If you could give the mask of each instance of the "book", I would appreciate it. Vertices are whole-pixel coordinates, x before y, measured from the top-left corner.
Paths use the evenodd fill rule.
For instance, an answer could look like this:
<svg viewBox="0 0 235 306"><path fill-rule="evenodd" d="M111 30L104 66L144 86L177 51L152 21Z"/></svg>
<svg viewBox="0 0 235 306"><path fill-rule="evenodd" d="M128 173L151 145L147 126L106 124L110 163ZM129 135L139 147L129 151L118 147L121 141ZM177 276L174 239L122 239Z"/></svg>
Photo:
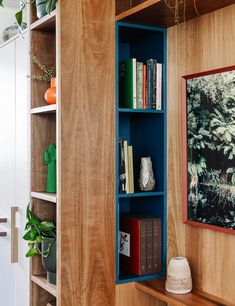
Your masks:
<svg viewBox="0 0 235 306"><path fill-rule="evenodd" d="M161 110L162 108L162 65L161 63L157 63L157 88L156 92L157 91L156 108L157 110Z"/></svg>
<svg viewBox="0 0 235 306"><path fill-rule="evenodd" d="M134 177L133 160L133 148L132 146L128 146L128 159L129 175L129 189L130 193L134 193Z"/></svg>
<svg viewBox="0 0 235 306"><path fill-rule="evenodd" d="M126 140L124 140L124 155L125 165L126 181L126 193L129 194L130 192L129 176L129 172L128 157L128 144Z"/></svg>
<svg viewBox="0 0 235 306"><path fill-rule="evenodd" d="M153 88L153 59L148 59L146 62L146 107L147 109L151 109L152 108Z"/></svg>
<svg viewBox="0 0 235 306"><path fill-rule="evenodd" d="M147 220L146 221L146 258L146 273L148 274L152 274L153 272L153 219L151 218Z"/></svg>
<svg viewBox="0 0 235 306"><path fill-rule="evenodd" d="M143 109L143 63L141 62L137 62L136 67L137 79L136 83L137 89L137 109Z"/></svg>
<svg viewBox="0 0 235 306"><path fill-rule="evenodd" d="M125 164L124 147L124 140L125 139L121 138L119 140L119 193L121 194L125 194L126 192L126 175Z"/></svg>
<svg viewBox="0 0 235 306"><path fill-rule="evenodd" d="M143 67L143 109L146 109L146 64L144 64Z"/></svg>
<svg viewBox="0 0 235 306"><path fill-rule="evenodd" d="M153 94L152 99L152 109L156 109L157 93L157 60L155 59L153 59L152 77L152 96Z"/></svg>
<svg viewBox="0 0 235 306"><path fill-rule="evenodd" d="M125 253L130 255L129 256L125 255L119 249L120 259L120 266L121 270L126 272L133 273L137 275L146 275L146 220L144 217L132 216L128 214L120 214L120 230L123 236L129 237L129 244L125 248Z"/></svg>
<svg viewBox="0 0 235 306"><path fill-rule="evenodd" d="M136 61L135 57L125 61L120 62L119 65L119 103L120 107L136 109L137 108L136 93Z"/></svg>
<svg viewBox="0 0 235 306"><path fill-rule="evenodd" d="M152 273L160 273L161 271L161 220L158 218L154 218L153 221L153 266L152 264L153 269Z"/></svg>

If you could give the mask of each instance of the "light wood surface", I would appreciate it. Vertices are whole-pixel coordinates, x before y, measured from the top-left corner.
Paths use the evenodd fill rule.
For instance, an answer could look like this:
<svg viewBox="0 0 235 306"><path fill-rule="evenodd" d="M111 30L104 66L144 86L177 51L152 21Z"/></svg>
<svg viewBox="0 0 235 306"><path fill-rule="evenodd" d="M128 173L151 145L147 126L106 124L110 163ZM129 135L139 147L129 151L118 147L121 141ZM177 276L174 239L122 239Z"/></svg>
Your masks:
<svg viewBox="0 0 235 306"><path fill-rule="evenodd" d="M170 27L175 25L175 17L174 10L167 7L164 0L148 0L136 6L134 2L130 9L119 14L116 19L119 21L124 21L126 22L146 24L150 25L166 27ZM184 12L184 6L182 3L179 7L179 15L180 19L179 22L185 21L198 17L195 8L195 3L200 16L227 6L233 4L235 0L206 0L208 1L200 0L186 0L185 3L185 15ZM124 2L124 7L126 7ZM174 2L171 2L172 5Z"/></svg>
<svg viewBox="0 0 235 306"><path fill-rule="evenodd" d="M31 197L39 199L50 202L55 203L56 203L56 195L55 193L39 192L31 192Z"/></svg>
<svg viewBox="0 0 235 306"><path fill-rule="evenodd" d="M170 293L165 290L165 279L155 279L157 280L143 281L136 284L136 288L158 299L176 306L230 306L234 306L235 304L230 303L220 298L215 297L217 296L210 295L199 290L196 290L187 294L181 295L174 294Z"/></svg>
<svg viewBox="0 0 235 306"><path fill-rule="evenodd" d="M48 105L35 108L31 109L31 114L38 114L51 113L55 113L56 111L56 104L52 104L54 105Z"/></svg>
<svg viewBox="0 0 235 306"><path fill-rule="evenodd" d="M40 306L46 306L48 302L50 302L49 303L55 299L55 297L50 293L44 289L39 285L36 283L32 281L31 284L31 305Z"/></svg>
<svg viewBox="0 0 235 306"><path fill-rule="evenodd" d="M56 18L56 10L55 10L49 15L47 15L43 17L42 18L37 20L30 25L30 29L33 30L37 30L49 32L55 32Z"/></svg>
<svg viewBox="0 0 235 306"><path fill-rule="evenodd" d="M51 284L47 282L47 278L46 275L39 275L35 276L31 276L31 280L36 284L52 295L56 297L57 296L56 285Z"/></svg>
<svg viewBox="0 0 235 306"><path fill-rule="evenodd" d="M59 207L58 230L60 234L58 238L59 242L58 263L58 298L57 302L59 306L110 306L115 304L115 175L115 141L114 123L115 113L115 94L114 85L115 53L114 43L115 33L115 14L114 1L106 0L89 1L85 0L62 0L58 3L60 7L59 18L61 22L59 32L61 48L59 54L61 61L58 84L62 86L59 92L59 107L61 112L59 122L61 143L59 149L59 170L61 177L58 203Z"/></svg>
<svg viewBox="0 0 235 306"><path fill-rule="evenodd" d="M229 235L205 229L201 229L182 224L182 209L183 205L182 194L182 132L181 121L182 117L181 98L181 76L198 72L234 65L235 61L235 5L228 7L189 22L184 25L171 28L168 31L168 201L168 259L173 256L187 256L191 265L193 278L195 286L204 291L225 299L234 304L235 298L235 284L234 280L235 270L235 261L234 257L235 249L235 236Z"/></svg>
<svg viewBox="0 0 235 306"><path fill-rule="evenodd" d="M19 210L19 207L11 207L11 263L17 263L18 261L18 233L19 231L17 227L16 226L16 214Z"/></svg>

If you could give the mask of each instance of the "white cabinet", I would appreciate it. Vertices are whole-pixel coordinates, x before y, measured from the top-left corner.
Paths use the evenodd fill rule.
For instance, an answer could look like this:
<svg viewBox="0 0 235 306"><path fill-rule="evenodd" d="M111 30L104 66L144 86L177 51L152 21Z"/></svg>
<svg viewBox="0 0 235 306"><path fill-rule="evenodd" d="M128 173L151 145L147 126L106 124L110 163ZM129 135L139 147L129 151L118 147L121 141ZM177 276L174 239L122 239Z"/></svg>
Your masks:
<svg viewBox="0 0 235 306"><path fill-rule="evenodd" d="M25 216L25 212L29 199L29 160L28 143L29 137L28 126L29 114L28 116L27 82L27 65L28 61L27 54L27 37L23 38L18 38L0 49L0 217L7 217L7 223L0 224L0 232L7 232L7 237L0 237L0 305L9 306L29 306L29 261L24 257L28 246L22 239L24 232ZM17 218L17 225L19 229L18 240L18 245L13 245L18 248L18 262L13 264L11 261L11 206L19 206L19 212Z"/></svg>

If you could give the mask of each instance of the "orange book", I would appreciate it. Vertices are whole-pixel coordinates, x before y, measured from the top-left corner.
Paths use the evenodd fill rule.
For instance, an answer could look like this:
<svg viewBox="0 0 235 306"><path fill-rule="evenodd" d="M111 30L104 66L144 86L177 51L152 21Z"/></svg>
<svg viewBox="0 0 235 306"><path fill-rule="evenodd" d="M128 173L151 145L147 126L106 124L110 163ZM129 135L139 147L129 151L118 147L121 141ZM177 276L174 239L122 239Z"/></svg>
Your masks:
<svg viewBox="0 0 235 306"><path fill-rule="evenodd" d="M143 70L143 99L144 97L143 102L143 109L146 109L146 66L144 63Z"/></svg>

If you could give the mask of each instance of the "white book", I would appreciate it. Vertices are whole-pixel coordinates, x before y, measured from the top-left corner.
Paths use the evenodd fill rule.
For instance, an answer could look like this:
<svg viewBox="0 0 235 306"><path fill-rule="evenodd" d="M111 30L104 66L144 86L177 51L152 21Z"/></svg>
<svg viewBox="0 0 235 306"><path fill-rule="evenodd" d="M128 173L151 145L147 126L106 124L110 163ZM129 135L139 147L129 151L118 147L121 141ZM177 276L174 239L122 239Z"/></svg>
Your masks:
<svg viewBox="0 0 235 306"><path fill-rule="evenodd" d="M137 77L137 65L136 58L131 59L133 60L133 108L136 109L137 109L137 81L136 83Z"/></svg>
<svg viewBox="0 0 235 306"><path fill-rule="evenodd" d="M134 178L133 161L133 148L132 146L128 146L128 158L129 174L129 185L130 193L134 193Z"/></svg>
<svg viewBox="0 0 235 306"><path fill-rule="evenodd" d="M129 161L128 156L128 145L127 141L124 141L124 153L125 165L126 181L126 192L127 194L130 193L130 189L129 176L129 166L128 159Z"/></svg>
<svg viewBox="0 0 235 306"><path fill-rule="evenodd" d="M156 92L157 90L156 95L156 109L158 110L162 110L162 65L161 63L157 63L157 81Z"/></svg>

